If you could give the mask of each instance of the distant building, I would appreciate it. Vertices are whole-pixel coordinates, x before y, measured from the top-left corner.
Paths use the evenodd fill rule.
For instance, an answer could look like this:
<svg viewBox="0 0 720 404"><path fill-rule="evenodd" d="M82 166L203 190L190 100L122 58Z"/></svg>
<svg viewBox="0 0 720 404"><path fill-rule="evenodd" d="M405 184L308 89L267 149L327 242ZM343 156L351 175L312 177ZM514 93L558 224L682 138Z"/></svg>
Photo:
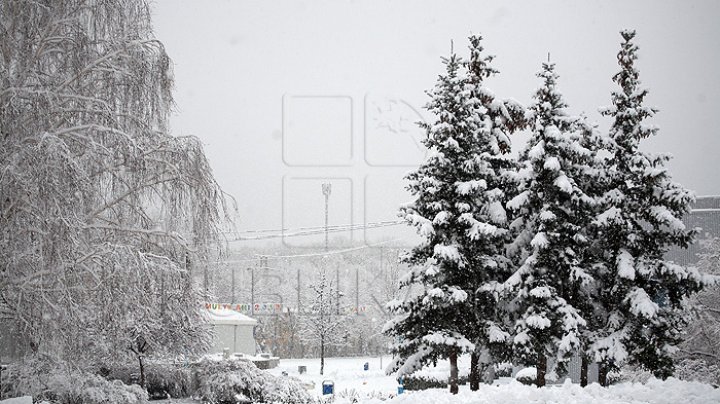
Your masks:
<svg viewBox="0 0 720 404"><path fill-rule="evenodd" d="M699 257L698 253L701 253L704 247L704 242L716 238L720 238L720 196L702 196L697 198L696 202L692 207L691 213L682 219L688 229L693 228L701 228L694 243L686 249L674 248L667 253L666 258L680 265L694 265L699 261Z"/></svg>

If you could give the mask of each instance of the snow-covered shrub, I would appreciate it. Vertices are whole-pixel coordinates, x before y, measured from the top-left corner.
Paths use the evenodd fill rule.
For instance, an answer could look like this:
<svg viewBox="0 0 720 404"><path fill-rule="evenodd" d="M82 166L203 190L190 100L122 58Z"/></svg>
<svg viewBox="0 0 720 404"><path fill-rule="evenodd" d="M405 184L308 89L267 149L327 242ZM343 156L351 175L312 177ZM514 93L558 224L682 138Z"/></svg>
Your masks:
<svg viewBox="0 0 720 404"><path fill-rule="evenodd" d="M439 378L428 375L419 375L411 375L404 378L404 386L406 390L423 390L435 388L445 388L449 385L449 381L447 377L443 378ZM458 385L465 385L468 381L468 376L458 376Z"/></svg>
<svg viewBox="0 0 720 404"><path fill-rule="evenodd" d="M181 365L169 363L154 363L150 362L145 364L145 386L151 399L174 398L182 398L189 397L193 391L192 383L193 379L191 369ZM119 380L127 384L137 384L139 380L139 371L138 366L134 365L105 365L98 370L98 373L109 380Z"/></svg>
<svg viewBox="0 0 720 404"><path fill-rule="evenodd" d="M259 402L286 403L310 403L314 401L309 393L303 388L298 379L290 377L276 377L259 369L251 362L239 360L227 360L219 361L204 359L194 365L194 377L197 389L195 394L205 402L214 403Z"/></svg>
<svg viewBox="0 0 720 404"><path fill-rule="evenodd" d="M46 358L34 358L9 365L3 376L4 397L32 396L35 402L46 401L50 403L73 404L136 404L147 403L148 396L145 390L136 385L127 385L118 380L109 381L102 377Z"/></svg>
<svg viewBox="0 0 720 404"><path fill-rule="evenodd" d="M515 379L519 382L526 385L532 385L536 383L537 375L537 371L535 367L528 367L521 370L516 374Z"/></svg>
<svg viewBox="0 0 720 404"><path fill-rule="evenodd" d="M302 385L299 379L293 377L285 376L279 377L273 376L265 372L261 372L265 375L265 390L263 396L265 401L271 403L296 403L300 404L313 402L312 397Z"/></svg>
<svg viewBox="0 0 720 404"><path fill-rule="evenodd" d="M349 389L345 389L336 393L337 398L341 399L342 402L355 403L361 403L370 400L383 401L391 399L396 396L395 394L384 392L374 390L369 392L361 392L353 388Z"/></svg>
<svg viewBox="0 0 720 404"><path fill-rule="evenodd" d="M714 363L700 359L683 359L676 364L675 372L674 376L681 380L694 381L711 384L715 386L720 385L720 367Z"/></svg>
<svg viewBox="0 0 720 404"><path fill-rule="evenodd" d="M508 362L501 362L503 363L498 363L494 365L495 369L495 376L498 377L512 377L513 365L512 363Z"/></svg>
<svg viewBox="0 0 720 404"><path fill-rule="evenodd" d="M653 376L652 373L638 366L633 366L627 365L616 371L609 371L607 377L607 384L610 385L625 382L646 384Z"/></svg>

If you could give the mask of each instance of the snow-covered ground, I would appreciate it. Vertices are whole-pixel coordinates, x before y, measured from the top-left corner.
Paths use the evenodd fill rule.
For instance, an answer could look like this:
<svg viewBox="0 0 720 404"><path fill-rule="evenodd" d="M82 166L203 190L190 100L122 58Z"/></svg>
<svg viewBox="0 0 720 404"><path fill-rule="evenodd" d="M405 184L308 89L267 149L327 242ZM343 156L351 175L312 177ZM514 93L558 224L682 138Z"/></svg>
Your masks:
<svg viewBox="0 0 720 404"><path fill-rule="evenodd" d="M325 358L324 376L319 374L320 366L320 359L281 359L278 367L268 370L272 374L280 376L284 370L290 376L297 377L305 383L310 383L314 385L313 389L318 395L322 395L322 383L327 380L333 381L335 392L341 394L354 390L364 396L372 394L381 394L386 397L392 394L397 394L397 388L398 384L394 377L385 375L383 369L390 361L390 356L381 357ZM298 366L307 366L307 372L303 374L298 374ZM368 372L363 370L363 365L367 362L369 366Z"/></svg>
<svg viewBox="0 0 720 404"><path fill-rule="evenodd" d="M565 404L716 404L720 403L720 391L707 384L681 381L671 378L666 381L652 379L645 384L633 383L624 383L603 388L596 384L583 388L568 382L539 389L532 386L523 385L515 381L495 386L482 385L479 391L471 392L468 386L461 386L459 395L452 395L445 389L433 389L422 391L405 391L402 395L397 394L397 382L394 377L384 374L379 357L361 357L357 358L327 358L325 365L325 375L319 375L319 359L282 359L278 367L270 370L272 374L279 376L284 372L309 384L313 384L312 391L322 398L322 381L329 380L334 383L336 397L325 396L322 402L342 404L360 403L365 404L536 404L544 403ZM424 369L420 372L426 376L447 377L449 365L446 361L440 361L437 366ZM195 404L200 403L190 399L161 400L156 403L179 404ZM462 356L459 360L460 374L466 374L470 358ZM25 404L22 398L15 401L0 401L1 404ZM298 374L298 366L307 366L306 374ZM390 357L384 357L381 362L383 367L389 363ZM366 361L370 367L368 371L362 370Z"/></svg>
<svg viewBox="0 0 720 404"><path fill-rule="evenodd" d="M683 382L673 378L663 382L654 379L645 384L620 384L605 389L594 383L586 388L568 383L562 385L547 387L540 389L515 382L509 384L497 386L482 385L479 391L473 392L461 387L459 395L451 395L445 390L435 389L418 392L408 392L389 401L382 401L375 399L362 400L362 404L448 404L452 403L475 404L532 404L536 403L573 404L638 404L642 403L659 404L720 404L720 391L707 384ZM350 403L346 400L337 400L336 403Z"/></svg>
<svg viewBox="0 0 720 404"><path fill-rule="evenodd" d="M334 402L340 404L351 403L354 398L358 398L360 403L367 404L446 404L454 403L477 404L544 403L569 404L573 403L594 404L638 404L642 403L661 404L720 404L720 390L706 384L686 382L671 378L666 381L651 379L647 384L631 383L624 383L603 388L596 384L591 385L585 388L569 383L539 389L531 386L526 386L514 381L509 384L496 386L482 385L479 391L471 392L467 386L460 386L460 394L450 395L446 389L434 389L422 391L407 391L403 394L397 395L397 382L393 376L386 376L380 366L380 358L327 358L325 365L325 375L319 375L319 359L283 359L277 368L269 371L279 377L283 371L307 383L314 383L313 391L320 396L322 392L322 381L328 380L334 381L336 397ZM449 366L447 361L441 361L436 368L429 367L421 372L427 375L447 376ZM459 359L460 374L467 373L470 358L463 357ZM307 373L300 375L297 370L300 365L307 366ZM382 358L383 367L389 363L389 357ZM366 361L369 365L369 371L363 371L363 365Z"/></svg>

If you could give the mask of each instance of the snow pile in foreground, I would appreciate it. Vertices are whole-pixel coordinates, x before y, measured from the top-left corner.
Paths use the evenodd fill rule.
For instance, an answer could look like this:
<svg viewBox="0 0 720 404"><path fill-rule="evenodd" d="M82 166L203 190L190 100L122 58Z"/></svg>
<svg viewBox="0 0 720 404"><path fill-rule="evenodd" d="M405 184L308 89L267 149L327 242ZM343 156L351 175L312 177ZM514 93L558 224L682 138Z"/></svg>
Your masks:
<svg viewBox="0 0 720 404"><path fill-rule="evenodd" d="M642 403L661 404L701 404L720 403L720 391L707 384L682 381L671 378L665 381L652 379L645 384L635 383L624 383L605 388L595 384L583 388L576 384L568 383L539 389L532 386L526 386L516 382L498 386L482 385L479 391L461 390L458 395L452 395L446 390L435 389L406 393L386 402L376 399L362 400L362 404L453 404L457 403L472 404L499 404L540 403L573 404L577 403L590 404L638 404ZM350 402L339 398L335 403L342 404Z"/></svg>
<svg viewBox="0 0 720 404"><path fill-rule="evenodd" d="M31 396L22 396L24 397L19 397L2 400L0 400L0 404L33 404L33 400Z"/></svg>

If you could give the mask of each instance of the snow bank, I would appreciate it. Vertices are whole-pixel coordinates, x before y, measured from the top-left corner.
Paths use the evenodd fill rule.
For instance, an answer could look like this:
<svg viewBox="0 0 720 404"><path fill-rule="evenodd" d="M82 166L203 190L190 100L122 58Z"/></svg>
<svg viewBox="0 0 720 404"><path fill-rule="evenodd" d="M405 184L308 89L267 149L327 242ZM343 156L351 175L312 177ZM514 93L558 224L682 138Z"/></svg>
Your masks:
<svg viewBox="0 0 720 404"><path fill-rule="evenodd" d="M2 400L0 400L0 404L33 404L33 400L31 396L26 396L22 397L19 397Z"/></svg>
<svg viewBox="0 0 720 404"><path fill-rule="evenodd" d="M459 395L452 395L444 389L436 389L414 392L407 392L390 400L368 399L360 402L364 404L452 404L456 403L473 404L504 404L537 403L574 404L578 403L591 404L638 404L642 403L663 404L707 404L720 402L720 391L707 384L681 381L670 377L667 381L652 379L645 384L635 383L624 383L604 388L595 383L585 388L568 382L564 384L539 389L533 386L526 386L514 381L509 384L496 386L482 385L479 391L475 392L468 391L467 386L462 386ZM339 399L336 403L345 404L350 402Z"/></svg>

